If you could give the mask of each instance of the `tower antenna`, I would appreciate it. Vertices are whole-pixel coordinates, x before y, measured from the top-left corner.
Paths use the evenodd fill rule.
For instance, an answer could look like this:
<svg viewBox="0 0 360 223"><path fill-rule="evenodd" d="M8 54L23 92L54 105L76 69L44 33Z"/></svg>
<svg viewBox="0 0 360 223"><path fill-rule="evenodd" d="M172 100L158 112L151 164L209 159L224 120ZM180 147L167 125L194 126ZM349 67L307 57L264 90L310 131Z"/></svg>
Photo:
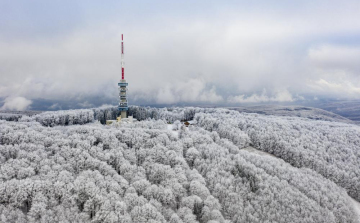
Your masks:
<svg viewBox="0 0 360 223"><path fill-rule="evenodd" d="M121 118L127 118L128 105L127 94L127 88L128 84L125 79L124 70L124 50L123 33L121 36L121 72L122 74L120 82L118 83L119 89L119 96L120 100L118 108L119 111L121 111Z"/></svg>
<svg viewBox="0 0 360 223"><path fill-rule="evenodd" d="M124 80L124 46L123 37L123 33L121 36L121 62L122 78L120 79Z"/></svg>

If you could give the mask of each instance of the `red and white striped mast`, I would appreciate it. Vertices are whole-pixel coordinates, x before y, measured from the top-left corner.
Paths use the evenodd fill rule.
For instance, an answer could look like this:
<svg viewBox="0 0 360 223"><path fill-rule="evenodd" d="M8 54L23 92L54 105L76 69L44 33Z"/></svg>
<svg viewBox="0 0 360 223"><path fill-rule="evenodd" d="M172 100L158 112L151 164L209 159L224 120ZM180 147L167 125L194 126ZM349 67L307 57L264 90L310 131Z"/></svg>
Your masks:
<svg viewBox="0 0 360 223"><path fill-rule="evenodd" d="M121 62L122 78L120 79L124 80L124 48L123 37L123 33L121 36Z"/></svg>

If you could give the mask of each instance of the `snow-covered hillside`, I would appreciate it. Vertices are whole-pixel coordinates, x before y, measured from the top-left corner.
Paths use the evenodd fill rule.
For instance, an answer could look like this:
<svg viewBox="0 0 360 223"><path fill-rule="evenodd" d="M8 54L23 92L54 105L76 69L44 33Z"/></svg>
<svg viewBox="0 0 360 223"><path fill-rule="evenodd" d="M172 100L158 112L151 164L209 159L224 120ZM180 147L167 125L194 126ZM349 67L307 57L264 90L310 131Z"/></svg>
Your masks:
<svg viewBox="0 0 360 223"><path fill-rule="evenodd" d="M111 108L47 112L28 117L22 117L17 122L0 120L0 222L190 222L353 222L359 222L354 206L347 193L359 202L360 127L353 125L333 122L315 121L299 118L265 116L254 114L243 114L225 109L187 108L162 109L133 107L128 111L141 121L133 123L105 126L99 123L116 115L116 109ZM180 121L195 120L194 124L186 128ZM249 145L273 155L264 155L249 148Z"/></svg>
<svg viewBox="0 0 360 223"><path fill-rule="evenodd" d="M269 115L280 116L300 117L315 120L332 121L337 122L341 122L355 124L353 121L340 115L327 111L318 108L299 106L289 106L267 105L262 106L237 107L230 108L228 109L236 110L240 112L249 113L253 113Z"/></svg>

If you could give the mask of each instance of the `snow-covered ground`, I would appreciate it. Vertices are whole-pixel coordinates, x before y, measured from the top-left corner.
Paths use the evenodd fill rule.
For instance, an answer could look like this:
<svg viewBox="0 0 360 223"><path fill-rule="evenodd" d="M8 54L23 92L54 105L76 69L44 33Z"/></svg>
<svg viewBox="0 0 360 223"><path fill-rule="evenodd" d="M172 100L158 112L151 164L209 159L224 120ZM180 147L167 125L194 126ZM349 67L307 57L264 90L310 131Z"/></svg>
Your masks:
<svg viewBox="0 0 360 223"><path fill-rule="evenodd" d="M358 217L359 223L360 221L360 203L355 200L349 196L350 197L348 197L350 201L351 201L353 205L355 210Z"/></svg>
<svg viewBox="0 0 360 223"><path fill-rule="evenodd" d="M172 124L167 124L167 129L171 131L172 132L174 136L178 137L179 135L179 134L178 130L174 130L174 125Z"/></svg>
<svg viewBox="0 0 360 223"><path fill-rule="evenodd" d="M280 160L282 159L278 158L275 156L269 153L256 149L253 147L250 146L243 149L244 150L245 150L252 153L259 155L266 156L270 156Z"/></svg>

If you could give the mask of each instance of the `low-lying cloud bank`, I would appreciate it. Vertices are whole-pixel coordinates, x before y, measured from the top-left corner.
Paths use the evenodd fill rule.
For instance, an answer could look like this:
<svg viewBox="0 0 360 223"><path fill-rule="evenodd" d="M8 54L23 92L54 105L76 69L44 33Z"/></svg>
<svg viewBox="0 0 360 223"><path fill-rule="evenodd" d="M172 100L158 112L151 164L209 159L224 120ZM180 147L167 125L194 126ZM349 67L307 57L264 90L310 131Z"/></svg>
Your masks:
<svg viewBox="0 0 360 223"><path fill-rule="evenodd" d="M84 15L81 8L92 9L98 4L71 7L70 15L78 15L68 20L72 23L67 30L57 19L64 17L54 10L54 19L49 14L43 15L52 22L51 27L61 32L50 32L47 25L39 22L42 14L36 14L36 8L23 9L22 18L35 26L37 32L31 32L23 27L27 35L18 35L14 30L23 28L12 24L12 17L22 11L20 6L14 5L20 10L10 13L3 11L4 16L9 17L6 24L0 24L4 31L0 35L0 98L27 98L20 107L14 106L8 101L3 101L3 109L17 108L22 109L29 108L29 100L33 101L32 108L38 107L36 101L53 102L46 105L49 110L70 106L91 107L106 103L117 104L117 82L120 77L120 46L121 32L125 37L126 78L129 83L129 103L134 104L161 104L204 103L215 104L289 102L326 98L341 99L360 99L360 67L358 60L360 53L360 23L354 23L360 16L356 9L359 5L358 1L348 1L340 6L337 2L318 1L316 5L309 1L302 1L295 9L293 4L271 4L259 2L256 7L249 3L222 5L194 6L191 12L184 6L167 3L168 10L150 9L146 15L146 22L132 6L125 4L120 6L115 3L108 3L115 11L107 10L106 16L101 14L101 7L96 10L101 16ZM127 13L128 20L122 20L116 10L120 8ZM27 14L30 9L37 17L37 21ZM61 9L67 11L62 4ZM268 10L264 11L261 5Z"/></svg>
<svg viewBox="0 0 360 223"><path fill-rule="evenodd" d="M9 97L7 98L6 98L3 105L0 109L1 110L10 110L23 111L29 109L29 107L32 103L32 101L27 99L23 97Z"/></svg>
<svg viewBox="0 0 360 223"><path fill-rule="evenodd" d="M245 95L233 96L235 97L230 96L227 101L230 103L253 103L272 102L292 102L296 100L292 96L289 91L285 90L276 92L274 96L268 96L265 89L264 89L262 93L260 95L258 94L251 94L253 95L246 97Z"/></svg>

